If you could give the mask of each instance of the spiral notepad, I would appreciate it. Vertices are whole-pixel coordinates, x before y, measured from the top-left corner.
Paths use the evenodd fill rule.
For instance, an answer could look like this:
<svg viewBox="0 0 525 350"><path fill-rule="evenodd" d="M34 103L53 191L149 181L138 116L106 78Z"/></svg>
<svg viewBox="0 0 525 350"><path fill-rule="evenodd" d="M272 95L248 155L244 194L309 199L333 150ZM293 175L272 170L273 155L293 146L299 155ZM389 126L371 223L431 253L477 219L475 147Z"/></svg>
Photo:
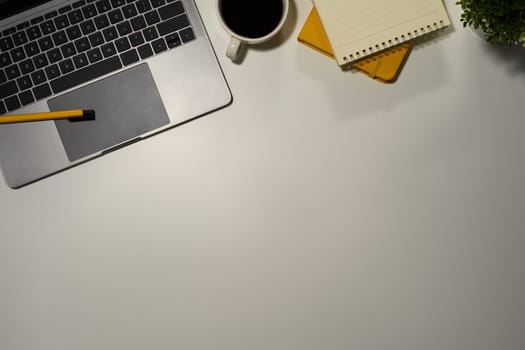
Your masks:
<svg viewBox="0 0 525 350"><path fill-rule="evenodd" d="M442 0L312 0L316 8L333 50L337 63L341 66L347 65L389 48L414 39L450 25L450 20L443 5Z"/></svg>

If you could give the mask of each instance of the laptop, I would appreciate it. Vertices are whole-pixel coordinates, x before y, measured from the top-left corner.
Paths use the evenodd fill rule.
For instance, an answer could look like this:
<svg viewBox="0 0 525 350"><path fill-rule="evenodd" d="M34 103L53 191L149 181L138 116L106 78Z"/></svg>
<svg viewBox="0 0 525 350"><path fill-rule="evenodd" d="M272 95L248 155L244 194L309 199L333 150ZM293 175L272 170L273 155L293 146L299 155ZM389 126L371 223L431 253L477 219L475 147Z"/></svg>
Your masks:
<svg viewBox="0 0 525 350"><path fill-rule="evenodd" d="M0 115L79 109L95 110L95 120L60 120L13 124L0 124L0 168L8 187L17 188L128 145L231 104L232 97L195 4L193 0L24 0L0 0Z"/></svg>

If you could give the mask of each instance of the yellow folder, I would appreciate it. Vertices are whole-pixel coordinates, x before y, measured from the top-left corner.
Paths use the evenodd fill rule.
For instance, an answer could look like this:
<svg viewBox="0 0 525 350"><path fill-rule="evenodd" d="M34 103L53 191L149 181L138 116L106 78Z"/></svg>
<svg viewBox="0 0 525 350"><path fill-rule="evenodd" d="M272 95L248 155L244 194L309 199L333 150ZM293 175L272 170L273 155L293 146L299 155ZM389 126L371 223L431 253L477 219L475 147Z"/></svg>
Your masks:
<svg viewBox="0 0 525 350"><path fill-rule="evenodd" d="M394 82L397 78L407 58L411 48L411 44L402 44L365 59L354 64L353 68L367 75L372 78L384 83ZM328 38L324 30L318 14L314 6L307 18L298 36L298 41L313 49L318 51L332 58L334 58L332 49Z"/></svg>

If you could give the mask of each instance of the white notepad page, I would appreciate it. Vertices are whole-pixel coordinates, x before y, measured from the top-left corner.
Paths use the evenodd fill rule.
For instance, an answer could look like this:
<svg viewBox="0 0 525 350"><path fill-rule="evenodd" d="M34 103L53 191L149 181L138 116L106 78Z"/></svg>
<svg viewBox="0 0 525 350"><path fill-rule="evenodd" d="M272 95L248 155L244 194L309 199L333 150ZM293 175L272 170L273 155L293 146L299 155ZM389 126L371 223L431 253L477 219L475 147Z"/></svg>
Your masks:
<svg viewBox="0 0 525 350"><path fill-rule="evenodd" d="M343 65L347 64L399 44L450 25L450 21L443 4L441 0L312 0L319 14L321 21L329 39L338 64Z"/></svg>

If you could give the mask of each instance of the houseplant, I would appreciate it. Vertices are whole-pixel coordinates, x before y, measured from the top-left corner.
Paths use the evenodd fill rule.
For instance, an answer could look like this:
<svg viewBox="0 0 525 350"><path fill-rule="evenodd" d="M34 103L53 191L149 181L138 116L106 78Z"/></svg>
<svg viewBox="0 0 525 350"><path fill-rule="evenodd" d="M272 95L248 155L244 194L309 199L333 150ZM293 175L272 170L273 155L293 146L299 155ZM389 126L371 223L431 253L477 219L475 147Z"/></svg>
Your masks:
<svg viewBox="0 0 525 350"><path fill-rule="evenodd" d="M525 45L525 0L460 0L456 3L461 6L463 10L461 18L464 27L469 26L476 30L480 30L485 34L485 38L489 43L520 44Z"/></svg>

